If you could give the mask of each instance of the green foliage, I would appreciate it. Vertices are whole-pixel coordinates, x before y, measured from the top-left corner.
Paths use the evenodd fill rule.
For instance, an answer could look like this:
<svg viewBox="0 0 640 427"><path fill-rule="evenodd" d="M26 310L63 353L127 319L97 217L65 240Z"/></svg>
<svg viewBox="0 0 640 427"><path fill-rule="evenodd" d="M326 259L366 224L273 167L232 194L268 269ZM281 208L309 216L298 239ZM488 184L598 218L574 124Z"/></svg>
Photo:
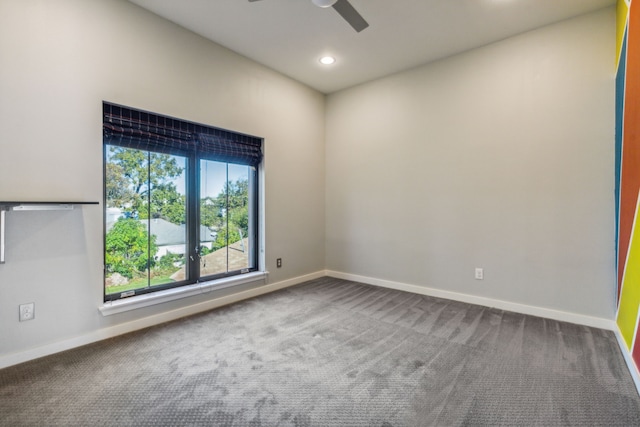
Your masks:
<svg viewBox="0 0 640 427"><path fill-rule="evenodd" d="M121 207L128 201L132 199L132 194L130 188L129 182L124 175L124 170L122 166L116 163L108 162L106 165L106 182L105 184L106 198L109 202L110 207Z"/></svg>
<svg viewBox="0 0 640 427"><path fill-rule="evenodd" d="M180 254L167 253L161 257L157 262L154 269L154 275L162 274L171 275L181 267L176 267L176 265L184 266L184 256Z"/></svg>
<svg viewBox="0 0 640 427"><path fill-rule="evenodd" d="M200 246L200 251L199 249L200 256L204 256L209 254L213 252L213 250L208 248L207 246Z"/></svg>
<svg viewBox="0 0 640 427"><path fill-rule="evenodd" d="M244 237L246 237L248 232L249 218L247 205L230 211L229 216L230 228L232 223L236 229L241 229Z"/></svg>
<svg viewBox="0 0 640 427"><path fill-rule="evenodd" d="M163 218L172 223L177 224L184 224L186 221L186 200L185 196L178 193L173 183L160 184L151 190L151 202L150 209L144 210L140 213L140 218L144 218L150 214L151 218Z"/></svg>
<svg viewBox="0 0 640 427"><path fill-rule="evenodd" d="M119 165L122 169L124 175L131 184L133 193L144 194L148 188L157 186L181 175L184 169L178 165L176 158L169 155L119 147L110 146L110 161L115 164Z"/></svg>
<svg viewBox="0 0 640 427"><path fill-rule="evenodd" d="M113 226L105 236L105 265L108 275L116 272L130 279L134 277L135 272L144 272L154 264L153 258L148 254L155 254L157 250L156 240L155 236L149 236L145 227L142 223L134 219L126 219L120 218Z"/></svg>
<svg viewBox="0 0 640 427"><path fill-rule="evenodd" d="M143 219L152 218L163 218L175 224L181 224L185 222L185 197L177 191L174 180L183 173L184 168L179 165L176 158L167 154L154 153L141 150L109 146L109 160L107 164L107 179L106 190L109 207L118 207L129 213L130 217Z"/></svg>
<svg viewBox="0 0 640 427"><path fill-rule="evenodd" d="M229 201L228 206L230 210L246 207L248 202L248 179L240 179L235 182L228 182L228 188ZM227 189L223 189L223 190L218 197L226 195Z"/></svg>
<svg viewBox="0 0 640 427"><path fill-rule="evenodd" d="M204 199L201 205L201 216L206 215L202 222L217 232L212 249L217 250L239 241L241 237L246 237L248 233L249 216L248 211L248 179L240 179L234 182L229 181L227 185L218 195L215 199L210 198Z"/></svg>
<svg viewBox="0 0 640 427"><path fill-rule="evenodd" d="M210 228L214 228L222 224L224 215L224 206L225 202L218 197L214 198L208 197L201 199L200 204L200 220L201 224Z"/></svg>
<svg viewBox="0 0 640 427"><path fill-rule="evenodd" d="M164 284L174 282L169 276L159 276L153 277L149 280L146 276L143 278L137 278L133 280L126 284L120 285L111 286L106 288L106 294L115 294L126 291L144 288L150 286Z"/></svg>
<svg viewBox="0 0 640 427"><path fill-rule="evenodd" d="M233 224L230 223L227 237L227 229L225 228L218 231L216 237L215 241L213 243L213 249L214 251L225 247L240 240L240 235L237 227L233 227Z"/></svg>

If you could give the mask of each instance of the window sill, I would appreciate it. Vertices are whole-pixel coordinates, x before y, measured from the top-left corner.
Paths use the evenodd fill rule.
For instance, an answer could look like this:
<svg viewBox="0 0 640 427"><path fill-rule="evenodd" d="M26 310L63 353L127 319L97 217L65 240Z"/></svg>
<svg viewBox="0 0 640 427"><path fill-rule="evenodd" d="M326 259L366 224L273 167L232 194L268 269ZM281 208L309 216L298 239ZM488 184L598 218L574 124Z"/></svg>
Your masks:
<svg viewBox="0 0 640 427"><path fill-rule="evenodd" d="M107 316L137 309L167 302L188 297L207 293L216 290L262 280L266 282L268 272L253 272L212 281L208 281L166 290L108 302L98 307L103 316Z"/></svg>

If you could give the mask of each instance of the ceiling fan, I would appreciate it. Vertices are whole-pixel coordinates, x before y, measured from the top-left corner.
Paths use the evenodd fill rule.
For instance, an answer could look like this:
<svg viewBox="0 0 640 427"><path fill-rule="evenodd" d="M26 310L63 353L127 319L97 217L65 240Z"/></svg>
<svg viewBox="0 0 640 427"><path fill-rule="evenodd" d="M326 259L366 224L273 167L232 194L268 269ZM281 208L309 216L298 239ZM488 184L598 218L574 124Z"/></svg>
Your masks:
<svg viewBox="0 0 640 427"><path fill-rule="evenodd" d="M365 20L347 0L311 0L316 6L324 8L332 7L353 27L356 32L360 32L370 25ZM261 1L259 0L247 0L250 2Z"/></svg>

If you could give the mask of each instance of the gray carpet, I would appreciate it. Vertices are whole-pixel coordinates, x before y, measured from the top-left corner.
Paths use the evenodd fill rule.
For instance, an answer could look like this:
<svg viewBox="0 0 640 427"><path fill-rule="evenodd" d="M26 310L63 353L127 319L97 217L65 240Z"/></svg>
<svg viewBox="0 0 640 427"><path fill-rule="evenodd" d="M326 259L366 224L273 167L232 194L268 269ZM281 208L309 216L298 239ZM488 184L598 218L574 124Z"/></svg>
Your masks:
<svg viewBox="0 0 640 427"><path fill-rule="evenodd" d="M324 278L241 303L1 370L0 375L0 426L38 425L121 426L199 425L204 426L412 426L435 425L535 426L573 425L640 426L640 401L612 332L334 279Z"/></svg>

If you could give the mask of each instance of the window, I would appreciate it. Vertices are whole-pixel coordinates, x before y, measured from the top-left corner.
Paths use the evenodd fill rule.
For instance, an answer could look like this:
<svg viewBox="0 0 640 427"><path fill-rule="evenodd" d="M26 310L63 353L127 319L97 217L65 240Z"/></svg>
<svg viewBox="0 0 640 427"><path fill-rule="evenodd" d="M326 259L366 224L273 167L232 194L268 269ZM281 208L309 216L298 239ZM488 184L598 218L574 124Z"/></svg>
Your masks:
<svg viewBox="0 0 640 427"><path fill-rule="evenodd" d="M261 139L111 104L103 103L103 120L105 219L104 261L105 269L105 301L246 273L258 270L258 179L257 168L261 160Z"/></svg>

